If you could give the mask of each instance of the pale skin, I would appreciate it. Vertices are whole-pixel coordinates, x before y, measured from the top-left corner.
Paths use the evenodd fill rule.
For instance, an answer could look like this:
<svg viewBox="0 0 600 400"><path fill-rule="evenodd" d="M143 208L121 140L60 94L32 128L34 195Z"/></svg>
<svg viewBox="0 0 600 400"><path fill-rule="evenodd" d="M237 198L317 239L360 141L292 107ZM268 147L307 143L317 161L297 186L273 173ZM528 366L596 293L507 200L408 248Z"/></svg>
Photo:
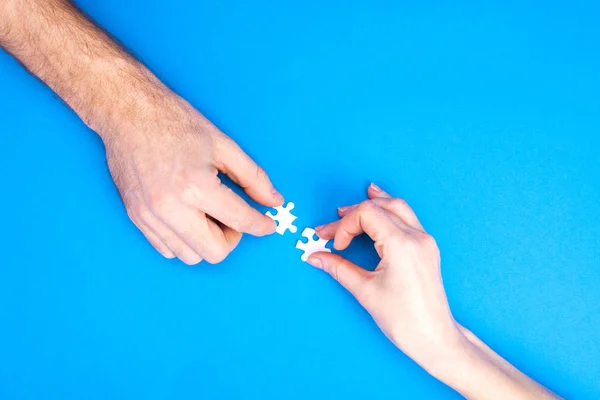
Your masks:
<svg viewBox="0 0 600 400"><path fill-rule="evenodd" d="M251 198L265 206L279 206L285 200L274 187L266 173L232 140L183 99L168 88L146 68L118 46L67 0L1 0L0 5L0 45L55 91L102 140L105 145L109 169L122 198L129 217L156 249L167 258L177 257L187 264L196 264L204 260L210 263L219 263L236 247L244 233L260 236L273 233L276 227L275 222L252 207L219 180L217 171L223 172L244 189Z"/></svg>
<svg viewBox="0 0 600 400"><path fill-rule="evenodd" d="M384 334L401 350L432 375L448 385L469 399L555 399L559 397L525 375L493 351L473 334L454 320L448 304L441 276L439 251L434 239L426 233L414 212L402 199L392 197L372 183L367 190L368 199L358 204L338 208L339 220L316 228L318 236L328 240L333 239L335 250L344 250L356 236L366 233L374 242L375 248L381 260L372 273L336 254L321 252L315 253L307 259L310 264L327 272L352 294L371 315Z"/></svg>
<svg viewBox="0 0 600 400"><path fill-rule="evenodd" d="M236 247L244 233L261 236L273 233L276 227L274 222L251 206L218 179L217 172L225 173L256 202L271 207L283 204L284 200L267 175L238 145L125 51L67 0L0 0L0 45L57 93L102 140L105 146L108 166L130 218L156 250L169 259L176 257L188 264L220 262ZM427 234L410 208L401 200L392 198L375 186L370 186L366 202L339 210L340 220L319 228L317 234L326 239L335 239L335 249L344 250L355 236L366 232L373 240L382 261L374 272L368 272L335 254L317 253L309 258L310 263L328 272L353 294L369 312L387 337L400 349L430 373L468 398L477 399L549 399L557 397L513 367L453 319L446 298L440 274L440 257L435 241Z"/></svg>

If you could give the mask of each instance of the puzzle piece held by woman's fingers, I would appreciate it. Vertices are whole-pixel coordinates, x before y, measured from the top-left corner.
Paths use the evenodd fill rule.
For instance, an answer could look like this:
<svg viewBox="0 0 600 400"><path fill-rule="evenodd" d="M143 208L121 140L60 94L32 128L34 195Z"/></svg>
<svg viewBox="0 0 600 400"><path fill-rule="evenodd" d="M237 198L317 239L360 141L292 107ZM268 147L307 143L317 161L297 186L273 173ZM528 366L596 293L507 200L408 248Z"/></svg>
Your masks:
<svg viewBox="0 0 600 400"><path fill-rule="evenodd" d="M280 206L275 208L278 214L274 215L269 211L266 212L266 215L276 221L277 225L276 232L282 235L288 230L293 233L297 233L297 227L292 223L297 217L290 212L294 207L294 202L288 202L286 207Z"/></svg>
<svg viewBox="0 0 600 400"><path fill-rule="evenodd" d="M298 240L295 247L305 252L301 257L302 262L303 260L305 263L310 255L316 252L331 252L331 250L325 247L328 241L320 238L318 240L314 240L315 230L311 228L305 228L303 232L302 231L302 236L306 237L308 240L306 243Z"/></svg>

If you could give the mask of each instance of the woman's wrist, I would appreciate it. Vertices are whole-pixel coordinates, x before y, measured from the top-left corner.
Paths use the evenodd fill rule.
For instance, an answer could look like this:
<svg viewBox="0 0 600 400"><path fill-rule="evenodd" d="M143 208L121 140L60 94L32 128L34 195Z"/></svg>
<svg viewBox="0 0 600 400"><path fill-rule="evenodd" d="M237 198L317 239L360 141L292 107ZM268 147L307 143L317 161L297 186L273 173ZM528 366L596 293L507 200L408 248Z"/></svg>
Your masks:
<svg viewBox="0 0 600 400"><path fill-rule="evenodd" d="M471 341L466 335L463 335L461 345L454 349L451 355L445 359L438 369L430 372L435 377L460 393L466 396L474 390L473 384L481 380L477 375L482 373L486 369L490 367L491 362L478 346Z"/></svg>
<svg viewBox="0 0 600 400"><path fill-rule="evenodd" d="M517 369L490 348L470 331L459 325L459 329L461 333L461 339L453 349L442 356L434 368L426 368L429 373L467 398L472 399L478 399L482 398L491 399L519 398L524 399L557 399L558 397Z"/></svg>
<svg viewBox="0 0 600 400"><path fill-rule="evenodd" d="M446 338L443 345L439 346L434 356L422 364L423 368L433 376L439 380L453 387L461 380L462 376L466 374L468 369L472 362L472 360L477 352L477 349L473 343L462 330L458 325L456 334L451 338Z"/></svg>

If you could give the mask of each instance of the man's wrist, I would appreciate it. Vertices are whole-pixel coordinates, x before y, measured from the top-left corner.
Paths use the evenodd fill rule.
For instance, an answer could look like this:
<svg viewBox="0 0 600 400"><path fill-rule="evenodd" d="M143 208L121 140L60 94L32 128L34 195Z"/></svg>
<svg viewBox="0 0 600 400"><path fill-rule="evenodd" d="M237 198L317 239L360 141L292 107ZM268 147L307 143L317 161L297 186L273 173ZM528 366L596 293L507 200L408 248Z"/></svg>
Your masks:
<svg viewBox="0 0 600 400"><path fill-rule="evenodd" d="M159 101L174 94L141 64L132 59L117 58L95 59L89 69L85 83L66 96L65 100L81 118L87 126L96 132L105 140L115 137L130 122L143 111L148 109Z"/></svg>
<svg viewBox="0 0 600 400"><path fill-rule="evenodd" d="M154 103L175 96L150 71L126 52L70 2L65 0L2 0L0 7L0 44L57 93L80 117L84 122L105 140L121 131L120 126Z"/></svg>

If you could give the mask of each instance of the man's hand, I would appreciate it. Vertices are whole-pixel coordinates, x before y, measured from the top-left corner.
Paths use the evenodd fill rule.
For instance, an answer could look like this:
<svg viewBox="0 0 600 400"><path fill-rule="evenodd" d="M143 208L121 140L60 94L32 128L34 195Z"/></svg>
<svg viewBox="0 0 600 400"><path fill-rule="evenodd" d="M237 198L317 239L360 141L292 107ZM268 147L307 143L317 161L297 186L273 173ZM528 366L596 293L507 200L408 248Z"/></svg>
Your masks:
<svg viewBox="0 0 600 400"><path fill-rule="evenodd" d="M374 184L367 189L369 199L359 204L338 209L341 219L315 229L322 239L334 239L334 249L341 250L347 248L353 238L363 233L370 235L381 260L374 272L367 271L338 255L324 252L315 253L308 258L309 263L326 271L356 297L391 341L400 349L430 373L470 399L556 399L555 395L522 373L488 347L472 333L455 322L449 308L440 273L440 256L435 240L426 233L412 209L401 199L393 198Z"/></svg>
<svg viewBox="0 0 600 400"><path fill-rule="evenodd" d="M87 18L69 0L1 0L0 5L0 46L9 52L55 91L82 119L88 126L100 135L106 147L109 168L132 220L157 250L166 257L177 257L189 264L196 264L203 259L211 263L220 262L237 245L243 232L261 236L275 231L275 222L258 212L219 181L217 171L224 172L256 201L267 206L277 206L283 203L283 197L275 190L265 172L228 137L222 133L202 115L158 80L152 73L121 48Z"/></svg>
<svg viewBox="0 0 600 400"><path fill-rule="evenodd" d="M258 212L219 180L217 172L222 171L243 188L256 201L264 205L273 206L281 205L283 198L274 188L265 172L228 137L220 131L185 101L171 93L166 93L165 97L137 113L134 118L122 123L115 135L104 135L109 167L131 219L157 250L167 258L177 257L188 264L196 264L203 259L210 263L217 263L223 260L238 243L243 232L258 236L272 233L277 227L272 219Z"/></svg>

